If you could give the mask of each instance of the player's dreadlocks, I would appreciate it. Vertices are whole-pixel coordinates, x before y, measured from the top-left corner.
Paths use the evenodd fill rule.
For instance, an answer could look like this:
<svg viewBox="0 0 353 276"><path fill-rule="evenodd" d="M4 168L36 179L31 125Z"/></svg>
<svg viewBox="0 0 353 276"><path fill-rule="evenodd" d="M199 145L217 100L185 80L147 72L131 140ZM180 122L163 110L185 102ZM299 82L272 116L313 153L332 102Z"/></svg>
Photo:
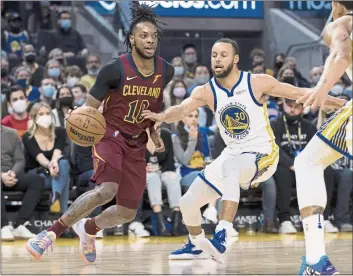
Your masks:
<svg viewBox="0 0 353 276"><path fill-rule="evenodd" d="M135 1L130 4L130 7L132 11L132 18L129 29L129 32L128 32L124 42L131 51L132 47L132 46L130 42L129 36L132 35L133 30L138 23L143 22L149 22L156 26L157 32L158 40L160 39L162 34L162 30L159 24L161 24L165 25L164 23L159 20L159 16L156 15L153 10L153 7L145 4L139 4L139 3Z"/></svg>

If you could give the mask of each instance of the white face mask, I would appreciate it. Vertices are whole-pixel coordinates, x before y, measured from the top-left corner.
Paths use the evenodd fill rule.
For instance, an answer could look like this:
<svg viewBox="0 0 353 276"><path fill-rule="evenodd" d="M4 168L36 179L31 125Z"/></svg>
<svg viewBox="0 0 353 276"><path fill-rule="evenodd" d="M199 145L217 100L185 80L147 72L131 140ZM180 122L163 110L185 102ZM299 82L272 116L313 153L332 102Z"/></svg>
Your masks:
<svg viewBox="0 0 353 276"><path fill-rule="evenodd" d="M36 124L40 126L40 127L47 128L52 124L52 117L49 115L42 115L44 116L39 116L36 120Z"/></svg>
<svg viewBox="0 0 353 276"><path fill-rule="evenodd" d="M75 77L68 77L67 81L67 85L71 88L75 85L79 83L80 79L79 81L79 78Z"/></svg>
<svg viewBox="0 0 353 276"><path fill-rule="evenodd" d="M20 114L26 111L27 107L27 103L26 100L18 100L12 104L13 111L16 113Z"/></svg>

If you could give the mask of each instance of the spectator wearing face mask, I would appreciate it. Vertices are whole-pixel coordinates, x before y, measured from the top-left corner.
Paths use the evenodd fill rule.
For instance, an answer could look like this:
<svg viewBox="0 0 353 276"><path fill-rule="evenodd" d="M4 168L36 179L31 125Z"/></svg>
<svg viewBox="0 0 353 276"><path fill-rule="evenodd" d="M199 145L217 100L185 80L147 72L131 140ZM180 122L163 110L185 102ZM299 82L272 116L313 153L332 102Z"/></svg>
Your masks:
<svg viewBox="0 0 353 276"><path fill-rule="evenodd" d="M47 104L52 107L50 108L55 108L55 103L54 98L56 97L57 89L56 91L56 86L54 80L50 78L44 78L41 83L39 90L41 94L40 99L37 101L35 102L42 102ZM28 110L30 110L33 104L29 106Z"/></svg>
<svg viewBox="0 0 353 276"><path fill-rule="evenodd" d="M67 65L66 59L64 55L64 52L59 48L55 48L49 52L48 60L57 60L63 67Z"/></svg>
<svg viewBox="0 0 353 276"><path fill-rule="evenodd" d="M284 82L292 85L297 86L297 80L295 75L295 71L293 69L289 64L285 64L280 70L278 73L278 77L277 78L280 82Z"/></svg>
<svg viewBox="0 0 353 276"><path fill-rule="evenodd" d="M9 68L9 63L7 59L3 58L1 58L1 85L11 86L15 84L16 82L14 78L10 75Z"/></svg>
<svg viewBox="0 0 353 276"><path fill-rule="evenodd" d="M278 215L280 223L280 233L287 234L297 232L290 219L290 200L293 188L295 184L295 178L294 159L305 147L315 134L317 132L315 125L302 117L303 109L302 104L296 104L295 101L287 99L283 101L283 107L284 113L271 122L271 126L274 133L276 143L279 147L279 161L277 169L274 175L277 191L277 201ZM332 168L328 167L324 172L325 182L327 193L327 206L331 205L333 182L333 173ZM326 232L337 232L337 230L328 219L328 209L325 209L324 215L325 221L325 227L324 228Z"/></svg>
<svg viewBox="0 0 353 276"><path fill-rule="evenodd" d="M65 56L86 55L87 53L87 49L83 40L79 32L72 27L71 15L69 11L64 10L59 13L58 25L58 29L54 34L52 45L59 48L63 50Z"/></svg>
<svg viewBox="0 0 353 276"><path fill-rule="evenodd" d="M319 81L323 72L323 68L318 66L311 68L309 80L311 84L311 87L315 87Z"/></svg>
<svg viewBox="0 0 353 276"><path fill-rule="evenodd" d="M50 210L53 213L59 213L63 212L67 209L68 203L70 176L70 165L67 159L64 158L64 151L67 138L65 129L59 127L55 127L50 106L44 103L36 103L32 108L30 112L30 120L28 126L28 131L24 134L22 139L26 154L26 169L29 173L39 175L45 179L45 188L52 191Z"/></svg>
<svg viewBox="0 0 353 276"><path fill-rule="evenodd" d="M71 88L72 93L74 98L74 106L80 107L81 106L85 103L87 95L87 91L85 86L81 84L77 84Z"/></svg>
<svg viewBox="0 0 353 276"><path fill-rule="evenodd" d="M188 96L189 96L194 88L200 85L203 85L207 83L210 79L210 72L207 67L208 66L202 65L197 65L194 70L193 75L194 73L194 84L189 87L188 86L187 92L188 90ZM198 122L200 127L210 127L213 123L213 119L214 117L212 111L207 107L202 107L198 109L199 111L199 120Z"/></svg>
<svg viewBox="0 0 353 276"><path fill-rule="evenodd" d="M87 74L82 77L80 82L84 85L86 86L87 90L90 90L95 82L98 74L101 67L100 59L99 55L95 54L89 54L87 57L86 62L87 70Z"/></svg>
<svg viewBox="0 0 353 276"><path fill-rule="evenodd" d="M264 64L260 64L253 66L253 67L251 71L251 73L256 74L265 74L266 71L265 66Z"/></svg>
<svg viewBox="0 0 353 276"><path fill-rule="evenodd" d="M271 121L278 117L280 113L279 107L277 103L277 101L274 97L266 96L266 100L268 115L270 121Z"/></svg>
<svg viewBox="0 0 353 276"><path fill-rule="evenodd" d="M274 77L277 78L279 70L280 70L284 63L285 55L282 53L280 53L275 56L275 58L273 67L274 69Z"/></svg>
<svg viewBox="0 0 353 276"><path fill-rule="evenodd" d="M80 80L82 76L82 74L81 70L78 66L74 65L72 66L70 66L66 67L66 85L71 88L76 85L80 83Z"/></svg>
<svg viewBox="0 0 353 276"><path fill-rule="evenodd" d="M300 87L310 87L310 82L305 78L303 76L300 72L301 71L297 70L297 65L296 60L294 57L290 56L285 58L285 64L286 64L290 67L291 67L294 72L294 74L297 80L298 84L297 86Z"/></svg>
<svg viewBox="0 0 353 276"><path fill-rule="evenodd" d="M189 87L188 88L188 95L190 95L193 89L197 86L206 84L210 79L210 73L207 67L208 66L202 65L196 65L193 72L194 78L194 84Z"/></svg>
<svg viewBox="0 0 353 276"><path fill-rule="evenodd" d="M55 126L60 127L65 127L65 122L66 124L65 118L68 114L68 110L73 109L74 98L72 94L72 92L70 88L66 86L63 86L58 89L56 103L56 108L52 111L55 122Z"/></svg>
<svg viewBox="0 0 353 276"><path fill-rule="evenodd" d="M39 87L42 79L43 79L45 71L43 66L39 65L36 61L36 53L34 48L32 44L27 44L23 46L23 66L28 67L31 72L32 76L31 79L30 84L36 87Z"/></svg>
<svg viewBox="0 0 353 276"><path fill-rule="evenodd" d="M185 65L182 58L178 56L172 59L171 64L174 66L175 70L173 80L183 80L187 87L188 87L194 83L192 79L186 76L185 72Z"/></svg>
<svg viewBox="0 0 353 276"><path fill-rule="evenodd" d="M1 41L1 48L5 50L10 56L8 57L13 57L22 58L22 45L29 43L29 36L26 30L21 30L22 19L19 14L15 12L12 12L5 15L8 21L9 26L8 30L4 30L2 34Z"/></svg>
<svg viewBox="0 0 353 276"><path fill-rule="evenodd" d="M26 93L28 101L31 102L37 101L40 97L40 93L38 87L32 86L30 84L32 75L30 69L26 67L23 66L19 67L15 70L15 72L16 84L20 86Z"/></svg>
<svg viewBox="0 0 353 276"><path fill-rule="evenodd" d="M17 85L12 87L7 95L7 99L8 107L12 110L11 114L3 118L1 122L2 125L15 129L20 137L27 131L27 126L29 119L29 115L26 110L27 110L27 99L24 89Z"/></svg>
<svg viewBox="0 0 353 276"><path fill-rule="evenodd" d="M186 86L187 87L188 87L193 84L194 81L186 76L185 73L185 66L183 62L182 58L177 56L172 59L171 63L174 67L174 70L175 68L173 79L166 86L163 92L164 103L165 103L164 107L166 106L170 106L170 102L172 91L171 89L174 83L174 82L183 81Z"/></svg>
<svg viewBox="0 0 353 276"><path fill-rule="evenodd" d="M55 60L49 60L46 65L45 68L45 78L50 78L54 80L56 86L60 86L64 84L65 83L65 79L64 75L63 68L59 61Z"/></svg>
<svg viewBox="0 0 353 276"><path fill-rule="evenodd" d="M252 67L254 67L258 65L263 65L265 68L265 62L266 58L265 54L263 50L258 48L256 48L251 52L250 57L252 63ZM272 70L270 69L266 69L265 74L267 74L271 76L274 76L274 74Z"/></svg>
<svg viewBox="0 0 353 276"><path fill-rule="evenodd" d="M185 76L191 79L195 78L194 77L194 70L197 64L197 52L195 46L192 44L187 44L183 46L182 52L182 56L185 66Z"/></svg>
<svg viewBox="0 0 353 276"><path fill-rule="evenodd" d="M187 98L187 89L185 83L181 80L175 80L172 84L170 90L169 89L170 93L169 95L164 95L164 109L166 109L172 106L180 104L183 100ZM176 129L177 123L173 123L168 127L174 132Z"/></svg>
<svg viewBox="0 0 353 276"><path fill-rule="evenodd" d="M345 86L344 85L342 78L331 88L331 89L329 93L329 94L333 96L337 96L343 94Z"/></svg>

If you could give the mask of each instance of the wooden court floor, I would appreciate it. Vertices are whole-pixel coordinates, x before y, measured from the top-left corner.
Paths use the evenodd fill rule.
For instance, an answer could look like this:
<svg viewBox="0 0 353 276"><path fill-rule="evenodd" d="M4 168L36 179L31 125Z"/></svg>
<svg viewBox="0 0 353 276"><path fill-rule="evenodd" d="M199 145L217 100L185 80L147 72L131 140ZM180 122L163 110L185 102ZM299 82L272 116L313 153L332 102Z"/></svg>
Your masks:
<svg viewBox="0 0 353 276"><path fill-rule="evenodd" d="M108 237L97 241L97 261L92 265L86 265L81 259L78 252L78 239L63 239L56 242L53 252L44 255L41 261L34 261L24 248L24 241L8 242L1 243L1 275L9 274L14 275L28 274L32 275L47 274L56 274L60 275L71 274L87 275L92 274L96 275L107 274L121 275L126 274L134 275L138 274L142 275L155 274L163 275L178 274L190 275L194 274L203 275L212 274L216 275L233 274L254 275L269 274L296 274L300 264L300 258L304 251L303 234L291 235L274 235L258 234L251 236L241 232L239 239L235 240L224 264L220 265L211 260L183 261L168 261L168 255L171 251L180 248L186 237L170 238L158 238L136 239L132 237ZM327 250L329 257L342 274L352 275L352 234L343 233L341 234L326 234Z"/></svg>

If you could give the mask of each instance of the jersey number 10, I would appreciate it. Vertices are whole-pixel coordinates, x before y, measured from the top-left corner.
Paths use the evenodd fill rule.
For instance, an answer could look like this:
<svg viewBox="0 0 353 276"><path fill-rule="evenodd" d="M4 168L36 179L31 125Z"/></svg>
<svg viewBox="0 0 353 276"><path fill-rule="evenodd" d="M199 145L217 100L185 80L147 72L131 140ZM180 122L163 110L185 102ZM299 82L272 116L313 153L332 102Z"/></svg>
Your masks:
<svg viewBox="0 0 353 276"><path fill-rule="evenodd" d="M142 122L144 118L142 117L141 113L149 107L149 101L147 100L142 100L141 102L138 100L137 100L129 103L129 111L127 115L125 115L124 120L125 121L131 123L140 123Z"/></svg>

